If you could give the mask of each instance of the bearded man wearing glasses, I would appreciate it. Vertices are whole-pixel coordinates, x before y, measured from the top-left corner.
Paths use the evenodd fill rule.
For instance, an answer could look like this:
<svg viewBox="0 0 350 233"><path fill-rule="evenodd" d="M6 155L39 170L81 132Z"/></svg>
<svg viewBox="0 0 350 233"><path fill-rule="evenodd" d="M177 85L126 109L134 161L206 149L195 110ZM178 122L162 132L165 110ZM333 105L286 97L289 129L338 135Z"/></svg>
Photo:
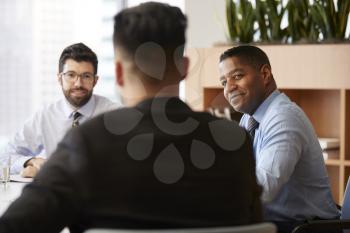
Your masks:
<svg viewBox="0 0 350 233"><path fill-rule="evenodd" d="M97 83L98 79L97 73L98 61L96 54L88 47L82 43L78 43L69 46L63 50L59 60L59 71L57 77L65 98L63 98L55 102L43 107L33 115L15 135L0 154L0 160L11 158L11 173L16 174L20 173L24 177L34 177L47 158L56 148L57 144L63 137L67 130L78 125L95 116L104 112L118 108L118 104L112 102L106 98L98 95L93 95L93 89Z"/></svg>

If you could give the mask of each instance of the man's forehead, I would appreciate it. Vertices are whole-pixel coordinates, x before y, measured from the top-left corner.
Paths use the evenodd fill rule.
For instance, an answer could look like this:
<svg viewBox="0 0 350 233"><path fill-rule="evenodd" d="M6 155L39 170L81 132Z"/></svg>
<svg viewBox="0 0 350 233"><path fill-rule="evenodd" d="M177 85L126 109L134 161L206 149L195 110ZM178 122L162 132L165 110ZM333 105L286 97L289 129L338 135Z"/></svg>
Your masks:
<svg viewBox="0 0 350 233"><path fill-rule="evenodd" d="M67 59L63 65L63 70L74 70L78 69L78 70L82 69L90 71L94 71L94 68L92 63L88 61L77 61L73 59Z"/></svg>
<svg viewBox="0 0 350 233"><path fill-rule="evenodd" d="M243 63L242 59L238 58L240 57L233 56L232 57L228 57L224 59L224 60L219 63L221 63L225 64L227 66L232 66L243 65Z"/></svg>
<svg viewBox="0 0 350 233"><path fill-rule="evenodd" d="M239 60L233 57L229 57L220 62L219 67L221 72L225 72L226 73L238 68L241 68L241 64L240 64Z"/></svg>
<svg viewBox="0 0 350 233"><path fill-rule="evenodd" d="M83 66L87 67L85 66L89 66L93 67L93 64L89 61L79 61L69 58L71 59L68 59L64 62L63 66L79 66L79 67Z"/></svg>

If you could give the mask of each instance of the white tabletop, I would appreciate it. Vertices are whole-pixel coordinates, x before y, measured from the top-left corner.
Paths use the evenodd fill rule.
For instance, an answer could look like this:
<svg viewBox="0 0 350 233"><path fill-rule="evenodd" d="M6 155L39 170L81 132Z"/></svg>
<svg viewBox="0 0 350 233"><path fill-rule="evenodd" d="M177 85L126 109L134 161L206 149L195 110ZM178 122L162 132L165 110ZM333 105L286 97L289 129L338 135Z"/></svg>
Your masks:
<svg viewBox="0 0 350 233"><path fill-rule="evenodd" d="M17 182L8 182L6 188L5 185L2 183L0 183L0 216L5 212L8 207L13 201L19 197L23 188L27 183ZM69 232L68 228L66 228L60 233L69 233Z"/></svg>
<svg viewBox="0 0 350 233"><path fill-rule="evenodd" d="M5 183L0 183L0 216L1 216L12 202L18 197L19 197L23 188L26 184L27 183L13 182L8 182L6 187L4 184Z"/></svg>

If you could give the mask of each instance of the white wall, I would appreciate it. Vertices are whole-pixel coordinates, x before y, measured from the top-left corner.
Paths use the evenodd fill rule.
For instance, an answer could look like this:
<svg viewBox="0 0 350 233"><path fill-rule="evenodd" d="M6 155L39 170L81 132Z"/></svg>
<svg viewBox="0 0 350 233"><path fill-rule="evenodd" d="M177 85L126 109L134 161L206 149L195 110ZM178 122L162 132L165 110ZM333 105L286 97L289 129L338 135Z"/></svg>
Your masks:
<svg viewBox="0 0 350 233"><path fill-rule="evenodd" d="M226 38L227 28L226 23L225 0L185 0L185 12L188 18L187 43L187 47L210 47L216 43L223 43L227 41Z"/></svg>

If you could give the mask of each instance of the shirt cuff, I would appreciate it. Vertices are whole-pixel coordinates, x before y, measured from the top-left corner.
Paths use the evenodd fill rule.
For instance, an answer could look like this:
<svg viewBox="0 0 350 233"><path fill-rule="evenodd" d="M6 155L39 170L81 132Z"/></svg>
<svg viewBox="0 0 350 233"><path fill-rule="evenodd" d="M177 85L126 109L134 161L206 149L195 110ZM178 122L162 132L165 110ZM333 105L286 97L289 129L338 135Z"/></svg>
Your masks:
<svg viewBox="0 0 350 233"><path fill-rule="evenodd" d="M22 171L24 167L24 163L28 160L34 157L26 156L22 156L18 158L14 161L11 162L13 162L11 168L11 174L18 174Z"/></svg>

